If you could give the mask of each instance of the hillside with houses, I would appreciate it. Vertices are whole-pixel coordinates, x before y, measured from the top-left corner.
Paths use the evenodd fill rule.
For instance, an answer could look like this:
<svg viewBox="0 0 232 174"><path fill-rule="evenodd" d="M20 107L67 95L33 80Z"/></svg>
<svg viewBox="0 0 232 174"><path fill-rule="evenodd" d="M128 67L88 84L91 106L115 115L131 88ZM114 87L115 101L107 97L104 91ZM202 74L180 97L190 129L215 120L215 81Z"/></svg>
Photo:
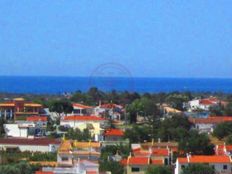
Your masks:
<svg viewBox="0 0 232 174"><path fill-rule="evenodd" d="M25 166L25 172L40 174L88 174L92 173L133 174L157 174L162 173L185 174L201 170L213 173L231 174L232 162L231 156L232 148L232 101L230 95L178 93L171 93L143 94L114 91L107 93L92 87L87 93L78 92L65 96L43 98L38 96L29 98L3 98L0 107L1 129L0 147L1 151L0 160L0 172L10 170L9 166L18 163L16 167Z"/></svg>

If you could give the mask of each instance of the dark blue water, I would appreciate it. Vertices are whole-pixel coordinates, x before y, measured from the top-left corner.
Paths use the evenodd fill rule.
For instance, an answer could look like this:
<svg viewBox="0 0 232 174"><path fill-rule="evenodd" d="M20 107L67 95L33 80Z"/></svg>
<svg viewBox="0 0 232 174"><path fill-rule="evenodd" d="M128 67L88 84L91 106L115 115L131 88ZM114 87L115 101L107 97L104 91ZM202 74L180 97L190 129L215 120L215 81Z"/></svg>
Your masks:
<svg viewBox="0 0 232 174"><path fill-rule="evenodd" d="M102 77L44 77L6 77L0 76L0 92L19 93L52 94L60 94L64 92L73 92L79 90L83 91L87 91L91 87L95 86L104 91L109 91L113 89L120 91L124 91L125 90L129 91L144 92L164 92L181 91L204 92L219 92L232 93L232 79L203 79L181 78L140 78Z"/></svg>

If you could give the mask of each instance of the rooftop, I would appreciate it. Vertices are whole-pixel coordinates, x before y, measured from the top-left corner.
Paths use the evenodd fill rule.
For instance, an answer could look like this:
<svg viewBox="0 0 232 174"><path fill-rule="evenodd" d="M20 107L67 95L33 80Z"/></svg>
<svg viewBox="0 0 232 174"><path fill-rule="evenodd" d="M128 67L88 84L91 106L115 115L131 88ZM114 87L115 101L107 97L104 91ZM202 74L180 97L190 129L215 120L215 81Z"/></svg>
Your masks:
<svg viewBox="0 0 232 174"><path fill-rule="evenodd" d="M190 156L188 161L188 157L181 158L177 158L178 162L181 163L231 163L230 157L228 156L224 156L214 155L210 156L204 155L197 155L195 156Z"/></svg>
<svg viewBox="0 0 232 174"><path fill-rule="evenodd" d="M0 138L0 144L4 144L21 145L35 145L46 146L50 144L60 144L60 141L55 139L43 138L36 138L32 139L26 138Z"/></svg>
<svg viewBox="0 0 232 174"><path fill-rule="evenodd" d="M124 136L124 132L122 130L118 129L109 129L105 131L104 134L106 136Z"/></svg>
<svg viewBox="0 0 232 174"><path fill-rule="evenodd" d="M73 107L77 107L83 109L91 109L93 107L85 105L78 103L73 103Z"/></svg>
<svg viewBox="0 0 232 174"><path fill-rule="evenodd" d="M47 121L47 117L43 116L30 116L26 118L26 121L34 121L32 122L36 121L34 122L41 121Z"/></svg>
<svg viewBox="0 0 232 174"><path fill-rule="evenodd" d="M95 116L80 116L76 115L78 116L74 115L76 116L68 116L64 117L64 119L62 120L67 121L103 121L107 119Z"/></svg>
<svg viewBox="0 0 232 174"><path fill-rule="evenodd" d="M225 122L232 122L232 116L210 116L207 118L194 118L190 117L189 120L191 123L196 124L217 124Z"/></svg>

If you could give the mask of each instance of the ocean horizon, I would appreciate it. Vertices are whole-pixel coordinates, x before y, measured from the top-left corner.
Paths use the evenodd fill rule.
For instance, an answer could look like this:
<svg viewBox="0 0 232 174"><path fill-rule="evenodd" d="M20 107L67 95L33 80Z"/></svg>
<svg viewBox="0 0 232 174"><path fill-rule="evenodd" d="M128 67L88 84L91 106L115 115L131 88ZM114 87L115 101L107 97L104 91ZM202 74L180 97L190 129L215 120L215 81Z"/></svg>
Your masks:
<svg viewBox="0 0 232 174"><path fill-rule="evenodd" d="M153 93L164 92L172 92L177 91L182 92L186 91L195 92L215 92L232 93L232 78L191 78L169 77L104 77L90 77L52 76L0 76L0 93L18 93L41 94L54 94L71 93L79 90L84 92L92 87L96 87L103 91L107 92L112 90L144 93L147 92Z"/></svg>

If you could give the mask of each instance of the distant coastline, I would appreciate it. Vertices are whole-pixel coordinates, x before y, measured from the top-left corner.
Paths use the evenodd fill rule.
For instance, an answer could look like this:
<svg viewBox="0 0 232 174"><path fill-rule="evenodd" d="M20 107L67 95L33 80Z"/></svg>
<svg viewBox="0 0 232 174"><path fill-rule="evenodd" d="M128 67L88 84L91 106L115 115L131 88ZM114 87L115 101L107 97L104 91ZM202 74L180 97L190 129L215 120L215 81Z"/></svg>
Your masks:
<svg viewBox="0 0 232 174"><path fill-rule="evenodd" d="M154 77L135 77L131 78L125 77L73 77L69 76L65 77L53 76L0 76L0 93L20 93L43 94L61 94L65 92L74 92L78 90L85 91L92 87L97 87L101 90L106 91L111 91L111 90L135 92L143 93L148 92L152 93L165 92L172 92L177 91L182 92L186 91L195 92L215 92L232 93L232 78L194 78Z"/></svg>

